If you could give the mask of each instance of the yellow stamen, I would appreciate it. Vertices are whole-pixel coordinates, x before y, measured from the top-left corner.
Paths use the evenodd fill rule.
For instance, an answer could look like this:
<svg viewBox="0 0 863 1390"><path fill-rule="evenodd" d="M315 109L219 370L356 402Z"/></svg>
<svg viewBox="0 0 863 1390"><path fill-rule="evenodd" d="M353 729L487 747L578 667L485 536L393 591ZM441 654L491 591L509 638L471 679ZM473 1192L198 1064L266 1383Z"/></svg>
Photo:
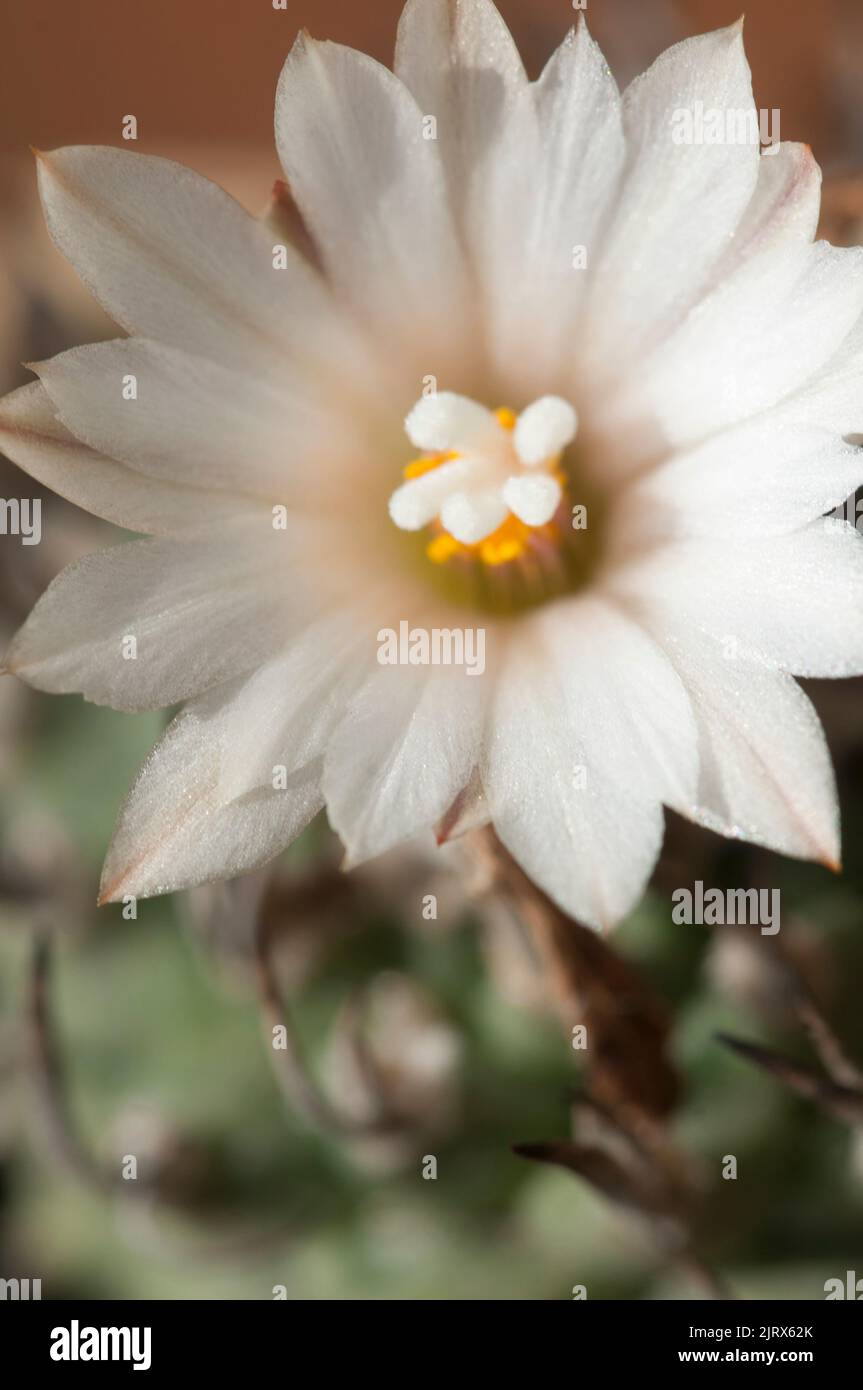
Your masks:
<svg viewBox="0 0 863 1390"><path fill-rule="evenodd" d="M429 542L426 548L426 555L434 564L444 564L455 552L468 549L446 532L442 532Z"/></svg>
<svg viewBox="0 0 863 1390"><path fill-rule="evenodd" d="M490 566L500 566L520 557L529 546L532 536L536 534L536 528L531 528L511 514L493 533L472 549L478 554L482 562Z"/></svg>
<svg viewBox="0 0 863 1390"><path fill-rule="evenodd" d="M458 454L452 451L420 457L408 463L403 470L403 477L407 482L437 468L443 463L457 458Z"/></svg>
<svg viewBox="0 0 863 1390"><path fill-rule="evenodd" d="M530 527L511 514L496 530L482 541L471 545L460 542L442 528L439 522L432 523L433 534L426 546L426 556L434 564L443 565L455 556L467 559L478 559L484 564L491 567L501 566L518 559L530 548L535 540L557 542L559 538L556 526L551 522L541 527ZM460 456L455 450L417 457L403 468L404 479L408 481L419 477ZM508 407L500 407L493 413L503 428L510 431L516 427L518 414ZM551 462L550 472L565 488L566 478L558 457Z"/></svg>

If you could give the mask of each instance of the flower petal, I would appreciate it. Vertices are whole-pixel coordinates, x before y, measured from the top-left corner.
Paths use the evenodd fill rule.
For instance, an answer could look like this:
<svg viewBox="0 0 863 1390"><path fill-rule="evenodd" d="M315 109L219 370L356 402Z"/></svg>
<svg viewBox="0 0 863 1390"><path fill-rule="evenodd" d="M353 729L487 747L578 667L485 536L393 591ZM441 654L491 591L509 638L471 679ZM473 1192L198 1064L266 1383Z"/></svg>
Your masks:
<svg viewBox="0 0 863 1390"><path fill-rule="evenodd" d="M330 407L308 382L298 382L283 366L280 384L159 343L137 338L74 348L35 367L65 425L84 443L146 474L206 488L226 489L237 495L258 495L282 502L307 501L329 485L330 492L344 486L341 464L355 458L363 437L355 422ZM123 388L130 377L134 377L135 399L129 399ZM297 480L297 464L303 465L302 483Z"/></svg>
<svg viewBox="0 0 863 1390"><path fill-rule="evenodd" d="M696 775L695 727L686 694L668 659L639 626L601 599L579 599L543 610L528 622L513 645L498 688L491 716L491 734L482 776L495 829L520 864L563 909L589 925L605 928L626 914L642 892L662 840L661 801L692 801Z"/></svg>
<svg viewBox="0 0 863 1390"><path fill-rule="evenodd" d="M693 542L660 548L620 569L607 581L624 600L648 622L662 620L714 639L762 664L801 676L840 677L863 673L863 629L859 616L863 608L863 540L851 525L831 519L822 519L800 530L750 543Z"/></svg>
<svg viewBox="0 0 863 1390"><path fill-rule="evenodd" d="M520 55L505 22L491 0L407 0L399 22L394 68L400 79L412 93L423 115L433 115L437 123L437 137L454 208L464 213L469 209L479 166L487 166L499 146L509 109L528 85Z"/></svg>
<svg viewBox="0 0 863 1390"><path fill-rule="evenodd" d="M273 577L281 556L268 516L224 529L217 537L205 533L130 542L86 557L68 566L52 583L12 641L4 666L40 689L61 692L79 691L95 703L131 710L159 708L200 693L260 663L288 633L293 609L284 594L293 592Z"/></svg>
<svg viewBox="0 0 863 1390"><path fill-rule="evenodd" d="M633 389L620 394L604 429L629 429L644 417L654 420L666 445L679 446L704 438L709 433L771 407L797 389L826 364L857 321L863 309L863 248L838 248L821 241L812 246L790 244L784 251L765 252L707 297L661 348L653 353Z"/></svg>
<svg viewBox="0 0 863 1390"><path fill-rule="evenodd" d="M274 268L272 235L218 186L173 161L109 148L78 146L39 155L39 186L48 227L56 244L109 313L122 327L231 364L269 363L274 352L293 355L361 369L363 359L352 331L321 281L292 247L286 248L287 268Z"/></svg>
<svg viewBox="0 0 863 1390"><path fill-rule="evenodd" d="M469 676L465 671L393 666L374 673L355 697L326 754L323 783L330 821L346 845L352 865L379 854L412 835L432 828L444 815L469 779L477 760L486 692L484 676Z"/></svg>
<svg viewBox="0 0 863 1390"><path fill-rule="evenodd" d="M619 371L620 355L639 357L644 339L696 302L709 284L713 266L727 248L755 188L758 176L759 142L686 143L676 138L678 112L697 112L699 103L707 112L742 113L745 120L756 119L749 69L744 55L740 24L725 29L688 39L665 51L623 94L624 127L627 141L627 162L618 200L600 244L588 248L595 270L588 327L592 354L600 354L611 372Z"/></svg>
<svg viewBox="0 0 863 1390"><path fill-rule="evenodd" d="M483 215L478 220L479 269L483 277L492 325L489 336L502 372L514 375L512 359L516 358L518 390L528 398L545 392L558 381L563 391L578 389L580 373L577 368L579 333L578 314L624 165L625 151L620 95L607 63L582 19L556 50L537 81L522 96L510 98L510 115L500 137L500 150L487 173ZM532 343L529 355L522 351L524 341Z"/></svg>
<svg viewBox="0 0 863 1390"><path fill-rule="evenodd" d="M0 400L0 446L6 455L29 475L84 510L133 531L171 534L208 520L229 519L236 513L236 502L229 497L166 480L156 482L83 445L58 420L54 406L41 383L35 381L16 390Z"/></svg>
<svg viewBox="0 0 863 1390"><path fill-rule="evenodd" d="M272 787L276 768L292 774L321 757L334 730L343 717L347 703L366 678L374 661L376 624L372 625L364 613L343 608L314 622L290 641L288 649L247 676L233 706L224 713L226 751L220 776L220 790L225 797L235 798L262 787Z"/></svg>
<svg viewBox="0 0 863 1390"><path fill-rule="evenodd" d="M840 856L837 794L829 752L815 709L792 677L749 662L734 650L672 625L658 624L654 630L688 690L699 731L700 773L695 807L679 803L674 808L723 835L746 839L788 855L817 860L837 869Z"/></svg>
<svg viewBox="0 0 863 1390"><path fill-rule="evenodd" d="M331 42L320 43L301 33L282 70L276 100L276 140L283 168L332 279L364 317L393 336L418 359L422 351L427 372L435 350L452 352L453 337L465 325L463 313L466 291L462 259L449 211L436 141L424 139L422 114L408 91L392 73L364 54Z"/></svg>
<svg viewBox="0 0 863 1390"><path fill-rule="evenodd" d="M758 161L758 178L751 200L744 213L732 244L725 253L725 263L730 269L766 249L776 249L792 241L808 243L814 240L820 213L821 171L809 146L794 142L782 142L764 151Z"/></svg>
<svg viewBox="0 0 863 1390"><path fill-rule="evenodd" d="M717 434L700 446L676 455L625 490L622 505L612 524L619 539L625 526L638 538L678 539L699 536L737 540L795 530L843 503L863 480L863 451L826 430L804 425L795 427L768 412L741 426Z"/></svg>
<svg viewBox="0 0 863 1390"><path fill-rule="evenodd" d="M228 731L234 726L236 691L230 687L191 704L175 719L149 756L121 810L104 866L100 890L100 903L117 901L128 895L144 898L246 873L267 862L289 845L321 808L320 766L313 764L292 775L285 790L260 789L236 799L227 799L220 788L220 770L231 753Z"/></svg>

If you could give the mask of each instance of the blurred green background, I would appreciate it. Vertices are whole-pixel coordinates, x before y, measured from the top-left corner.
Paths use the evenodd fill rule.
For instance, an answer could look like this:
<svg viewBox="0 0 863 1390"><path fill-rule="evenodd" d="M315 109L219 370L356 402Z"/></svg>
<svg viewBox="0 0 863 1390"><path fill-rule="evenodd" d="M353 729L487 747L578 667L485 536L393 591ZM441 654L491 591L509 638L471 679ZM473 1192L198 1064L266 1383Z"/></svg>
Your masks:
<svg viewBox="0 0 863 1390"><path fill-rule="evenodd" d="M577 1059L555 1021L530 1004L518 964L503 948L504 924L460 903L458 888L422 858L387 865L345 905L300 914L278 948L279 969L313 1068L340 1106L351 1102L351 1082L334 1063L347 999L358 989L407 990L407 1001L380 1033L388 1060L419 1098L419 1128L396 1146L321 1133L285 1106L273 1078L246 955L223 927L246 930L242 912L220 921L212 903L181 897L140 903L137 921L124 921L119 906L93 910L93 890L117 803L160 726L160 717L127 717L67 699L28 695L5 777L3 819L7 892L0 908L0 1100L2 1273L43 1279L43 1296L266 1299L282 1284L289 1298L484 1299L568 1298L573 1284L586 1284L589 1297L687 1297L698 1291L664 1262L638 1220L564 1171L529 1164L510 1153L511 1143L565 1135ZM863 1266L863 1146L850 1130L733 1055L715 1039L720 1030L773 1043L803 1061L811 1055L773 980L773 937L753 944L744 929L674 926L663 882L779 886L784 929L850 1053L863 1058L859 981L863 970L860 745L842 753L847 867L842 878L673 824L656 884L614 943L646 972L674 1012L674 1055L685 1075L686 1097L674 1127L680 1143L703 1163L709 1232L703 1252L739 1297L822 1298L825 1280ZM156 1177L172 1202L104 1197L66 1171L39 1102L25 1022L34 928L52 928L57 941L52 999L73 1118L93 1156L114 1174L127 1153L138 1155L140 1182ZM286 859L284 881L299 882L329 855L326 830L315 827ZM423 896L438 895L438 921L422 919ZM719 1178L727 1154L737 1156L737 1181ZM437 1179L421 1176L428 1154L437 1157Z"/></svg>

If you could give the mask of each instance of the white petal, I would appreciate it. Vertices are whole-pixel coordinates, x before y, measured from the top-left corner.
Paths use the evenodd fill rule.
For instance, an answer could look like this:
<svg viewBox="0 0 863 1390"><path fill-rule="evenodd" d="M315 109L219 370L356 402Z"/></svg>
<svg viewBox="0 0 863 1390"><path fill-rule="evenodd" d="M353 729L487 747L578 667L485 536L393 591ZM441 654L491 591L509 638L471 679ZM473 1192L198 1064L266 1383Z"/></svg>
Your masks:
<svg viewBox="0 0 863 1390"><path fill-rule="evenodd" d="M463 671L390 666L376 673L357 695L326 753L323 784L330 821L346 845L352 864L376 855L410 836L434 826L452 804L459 791L467 784L477 759L487 680Z"/></svg>
<svg viewBox="0 0 863 1390"><path fill-rule="evenodd" d="M421 398L414 406L405 420L405 429L412 443L418 448L432 452L454 449L463 450L477 447L484 448L492 441L503 436L504 430L491 410L470 398L447 391L440 391Z"/></svg>
<svg viewBox="0 0 863 1390"><path fill-rule="evenodd" d="M695 727L683 687L663 653L637 625L601 600L574 600L537 613L515 641L498 685L483 779L496 831L525 870L563 909L591 926L609 926L628 912L642 892L662 840L661 800L692 800L696 774Z"/></svg>
<svg viewBox="0 0 863 1390"><path fill-rule="evenodd" d="M501 135L501 149L489 172L485 215L479 229L484 234L480 270L484 277L492 324L489 337L504 373L516 359L519 390L528 396L545 390L573 360L573 343L578 341L578 314L605 219L616 190L625 156L620 97L610 69L582 20L565 38L523 100L511 102L512 114ZM522 352L528 339L531 351Z"/></svg>
<svg viewBox="0 0 863 1390"><path fill-rule="evenodd" d="M703 438L709 433L774 405L806 382L830 359L863 311L863 248L837 248L820 241L813 246L791 243L784 252L766 253L716 289L672 336L664 348L651 354L629 398L636 402L629 421L648 415L657 423L667 444L681 445ZM629 393L619 395L616 409L623 411Z"/></svg>
<svg viewBox="0 0 863 1390"><path fill-rule="evenodd" d="M757 183L759 143L675 143L676 113L702 109L756 116L739 24L686 40L663 53L645 74L635 80L622 95L628 156L620 194L606 232L590 249L597 278L591 293L590 353L601 353L608 369L616 371L621 355L637 354L643 339L693 304L708 284L712 266L727 248Z"/></svg>
<svg viewBox="0 0 863 1390"><path fill-rule="evenodd" d="M229 519L237 512L235 498L163 480L158 483L85 446L62 425L42 384L35 382L19 388L0 401L0 446L7 457L38 481L92 514L134 531L164 534L179 532L208 519Z"/></svg>
<svg viewBox="0 0 863 1390"><path fill-rule="evenodd" d="M35 687L56 692L78 691L96 703L132 710L158 708L189 698L256 665L270 654L289 629L292 611L284 576L277 577L274 534L267 515L259 521L222 529L218 536L203 534L130 542L83 558L67 567L51 584L13 640L4 664ZM132 649L123 639L136 638L136 656L127 655Z"/></svg>
<svg viewBox="0 0 863 1390"><path fill-rule="evenodd" d="M450 494L443 503L440 514L441 524L454 538L464 544L476 544L491 534L507 519L508 509L499 489L460 491Z"/></svg>
<svg viewBox="0 0 863 1390"><path fill-rule="evenodd" d="M321 808L320 767L314 764L293 775L286 790L260 789L238 799L226 799L220 787L220 773L233 754L226 731L235 725L237 692L230 687L191 704L174 721L148 758L121 810L103 870L99 902L118 901L125 896L148 897L250 872L284 850Z"/></svg>
<svg viewBox="0 0 863 1390"><path fill-rule="evenodd" d="M332 733L342 718L347 704L375 664L379 621L363 613L345 609L313 623L290 642L287 649L246 678L224 720L225 741L232 753L223 762L220 778L220 793L231 800L262 787L271 787L277 767L291 775L321 757Z"/></svg>
<svg viewBox="0 0 863 1390"><path fill-rule="evenodd" d="M842 340L832 357L810 381L787 397L776 410L776 414L794 422L803 422L834 430L842 434L857 434L863 432L863 318L858 318L846 338Z"/></svg>
<svg viewBox="0 0 863 1390"><path fill-rule="evenodd" d="M356 334L337 309L328 291L300 255L288 246L286 270L273 268L273 236L216 185L171 160L106 148L80 146L55 151L39 158L39 188L52 238L111 316L124 328L230 363L270 363L274 352L329 361L332 369L364 370Z"/></svg>
<svg viewBox="0 0 863 1390"><path fill-rule="evenodd" d="M454 207L468 214L479 165L487 165L493 158L509 108L528 84L518 50L506 25L491 0L408 0L400 18L394 67L397 74L413 94L423 114L437 118L437 137Z"/></svg>
<svg viewBox="0 0 863 1390"><path fill-rule="evenodd" d="M551 520L561 500L561 488L556 478L546 473L511 476L503 489L503 500L512 512L525 524L532 527L542 526Z"/></svg>
<svg viewBox="0 0 863 1390"><path fill-rule="evenodd" d="M769 412L744 425L718 434L699 447L675 456L625 491L622 510L612 523L616 532L629 525L634 536L680 539L693 536L724 537L735 540L795 530L843 503L863 480L863 451L825 430L803 425L794 427Z"/></svg>
<svg viewBox="0 0 863 1390"><path fill-rule="evenodd" d="M863 609L863 539L847 523L826 519L790 533L747 543L710 544L704 540L662 548L614 574L617 591L645 614L720 641L728 651L799 676L837 677L863 673L863 628L858 617Z"/></svg>
<svg viewBox="0 0 863 1390"><path fill-rule="evenodd" d="M700 772L695 807L677 804L675 808L722 834L750 840L782 853L839 866L838 802L829 754L820 722L809 700L790 676L758 666L686 630L658 625L656 633L688 689L699 730Z"/></svg>
<svg viewBox="0 0 863 1390"><path fill-rule="evenodd" d="M301 34L283 67L276 99L276 136L280 158L294 195L319 247L330 276L362 314L391 336L398 333L403 351L425 354L425 371L435 370L432 354L459 336L466 293L461 254L450 215L436 141L423 137L422 114L407 89L389 71L366 55L330 42L319 43Z"/></svg>
<svg viewBox="0 0 863 1390"><path fill-rule="evenodd" d="M343 416L282 365L284 382L280 385L158 343L138 338L75 348L35 367L64 423L83 442L153 477L271 498L278 501L305 500L324 483L337 488L340 461L355 458L358 439ZM135 377L136 399L125 399L124 388L128 376ZM296 475L302 464L302 484Z"/></svg>
<svg viewBox="0 0 863 1390"><path fill-rule="evenodd" d="M514 446L522 462L527 466L536 466L550 459L564 449L575 437L577 426L576 412L568 402L556 396L546 396L535 401L520 414L514 430Z"/></svg>
<svg viewBox="0 0 863 1390"><path fill-rule="evenodd" d="M758 180L750 202L743 215L732 245L726 253L726 264L737 264L766 249L776 249L789 241L810 242L814 239L820 214L821 172L809 146L793 142L784 142L771 147L771 152L762 154L758 166Z"/></svg>

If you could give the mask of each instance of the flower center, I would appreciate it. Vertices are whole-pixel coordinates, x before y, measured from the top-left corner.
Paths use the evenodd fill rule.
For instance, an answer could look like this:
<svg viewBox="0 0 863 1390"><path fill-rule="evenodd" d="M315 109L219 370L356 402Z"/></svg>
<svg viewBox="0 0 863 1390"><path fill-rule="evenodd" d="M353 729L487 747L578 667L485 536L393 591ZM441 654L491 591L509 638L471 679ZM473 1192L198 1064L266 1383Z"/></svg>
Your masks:
<svg viewBox="0 0 863 1390"><path fill-rule="evenodd" d="M574 408L558 397L543 397L518 416L506 407L493 412L468 398L446 392L423 397L407 416L406 430L414 446L427 451L404 469L405 482L391 495L389 513L400 530L417 531L437 522L438 533L426 549L430 559L440 563L463 549L475 549L483 563L495 565L516 557L526 547L531 532L549 525L561 502L563 490L558 466L562 449L574 439L577 423Z"/></svg>
<svg viewBox="0 0 863 1390"><path fill-rule="evenodd" d="M406 418L405 427L412 444L424 452L404 468L404 481L389 498L389 514L401 531L424 533L426 558L446 570L450 594L499 609L521 608L577 586L585 557L584 543L578 555L572 539L576 521L567 510L568 475L561 458L578 430L576 412L568 402L556 396L541 397L518 415L506 407L493 411L466 397L443 391L420 399Z"/></svg>

